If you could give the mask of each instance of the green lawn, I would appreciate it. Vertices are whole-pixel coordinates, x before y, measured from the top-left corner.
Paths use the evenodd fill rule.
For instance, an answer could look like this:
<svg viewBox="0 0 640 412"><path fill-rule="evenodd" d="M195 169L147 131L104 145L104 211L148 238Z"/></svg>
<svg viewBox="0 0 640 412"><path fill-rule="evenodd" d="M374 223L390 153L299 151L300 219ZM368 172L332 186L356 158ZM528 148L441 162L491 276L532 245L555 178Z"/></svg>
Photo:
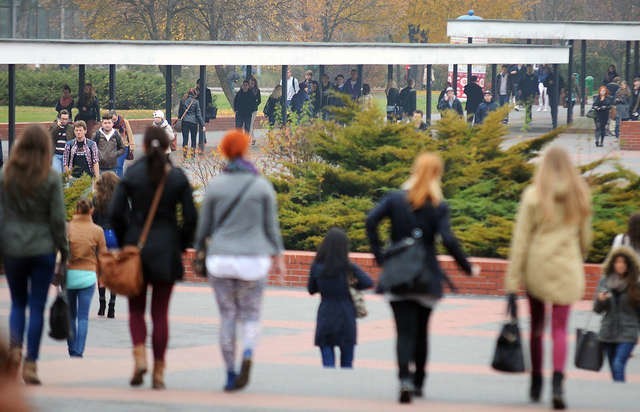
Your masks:
<svg viewBox="0 0 640 412"><path fill-rule="evenodd" d="M16 122L40 122L53 121L55 117L55 109L48 107L26 106L18 106L16 109ZM150 119L154 110L135 109L137 110L119 110L127 119ZM218 108L218 112L220 116L229 115L233 114L229 103L222 93L214 93L216 96L216 101ZM383 112L386 106L386 100L383 91L373 93L376 106ZM417 91L417 106L418 110L425 111L426 101L426 95L425 91ZM4 123L8 121L8 106L0 106L0 122ZM439 92L434 92L432 100L432 112L436 112L437 100ZM260 108L261 110L269 95L265 94L262 98L263 102ZM176 113L172 113L175 119Z"/></svg>

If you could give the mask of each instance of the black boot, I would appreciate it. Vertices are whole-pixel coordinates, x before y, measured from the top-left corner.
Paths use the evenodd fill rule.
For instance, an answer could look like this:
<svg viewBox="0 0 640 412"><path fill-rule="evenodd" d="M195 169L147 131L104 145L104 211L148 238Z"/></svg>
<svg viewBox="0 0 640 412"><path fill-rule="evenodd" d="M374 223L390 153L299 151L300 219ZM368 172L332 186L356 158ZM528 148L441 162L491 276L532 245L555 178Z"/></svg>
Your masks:
<svg viewBox="0 0 640 412"><path fill-rule="evenodd" d="M564 376L562 372L554 372L553 376L552 387L552 405L554 410L562 410L566 409L566 404L564 400L563 385Z"/></svg>
<svg viewBox="0 0 640 412"><path fill-rule="evenodd" d="M114 318L115 316L115 307L116 295L112 293L111 292L110 298L107 315L108 318Z"/></svg>
<svg viewBox="0 0 640 412"><path fill-rule="evenodd" d="M532 373L531 377L530 392L530 400L533 402L538 402L540 401L542 385L542 375L539 373Z"/></svg>
<svg viewBox="0 0 640 412"><path fill-rule="evenodd" d="M425 377L425 376L424 372L416 372L414 373L413 382L414 388L413 392L413 396L418 397L423 397L423 388Z"/></svg>
<svg viewBox="0 0 640 412"><path fill-rule="evenodd" d="M411 403L413 393L414 389L413 385L410 379L402 379L400 383L399 399L399 403Z"/></svg>
<svg viewBox="0 0 640 412"><path fill-rule="evenodd" d="M104 316L105 314L106 305L105 292L105 288L103 287L99 287L99 305L98 316Z"/></svg>

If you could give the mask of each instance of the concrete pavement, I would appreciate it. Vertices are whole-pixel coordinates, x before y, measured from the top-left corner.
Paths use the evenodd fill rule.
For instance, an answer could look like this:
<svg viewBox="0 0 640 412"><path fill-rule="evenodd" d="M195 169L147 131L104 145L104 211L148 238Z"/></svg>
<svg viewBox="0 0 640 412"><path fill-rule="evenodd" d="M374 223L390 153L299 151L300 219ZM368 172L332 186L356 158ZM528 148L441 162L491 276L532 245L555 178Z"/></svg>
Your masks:
<svg viewBox="0 0 640 412"><path fill-rule="evenodd" d="M421 410L444 411L493 411L548 410L550 386L546 380L542 404L532 405L526 401L528 376L499 374L490 369L489 364L497 332L503 319L504 301L500 299L459 296L448 297L438 306L432 319L429 375L426 386L426 398L416 400L409 406L396 404L397 386L394 358L394 332L390 308L379 296L368 294L366 299L371 315L358 322L359 333L353 370L326 370L321 368L319 350L312 345L318 299L299 289L268 288L265 297L261 338L255 353L255 365L249 385L243 392L223 393L224 369L218 345L219 317L211 289L207 285L179 284L175 290L170 309L170 342L167 358L166 391L149 390L149 375L141 389L127 386L132 364L125 298L117 300L116 319L97 318L97 296L91 309L87 348L83 359L68 358L65 343L51 340L46 325L38 368L44 386L25 388L29 401L39 411L279 411L397 411ZM590 302L580 302L571 314L567 391L567 402L573 411L638 411L640 376L640 357L631 358L628 367L628 384L612 384L606 365L600 373L577 370L572 365L574 330L585 325ZM9 297L5 279L0 277L0 326L5 330L8 323ZM521 325L528 327L525 302L520 300ZM546 366L551 365L547 346ZM592 326L599 324L595 317Z"/></svg>

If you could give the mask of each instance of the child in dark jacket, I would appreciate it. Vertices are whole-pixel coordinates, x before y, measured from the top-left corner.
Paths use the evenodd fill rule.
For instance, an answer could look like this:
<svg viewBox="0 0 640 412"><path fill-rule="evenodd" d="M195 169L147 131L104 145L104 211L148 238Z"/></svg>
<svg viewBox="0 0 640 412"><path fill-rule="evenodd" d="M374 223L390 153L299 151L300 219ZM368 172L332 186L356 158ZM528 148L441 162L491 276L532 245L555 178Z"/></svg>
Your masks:
<svg viewBox="0 0 640 412"><path fill-rule="evenodd" d="M373 283L370 277L360 268L348 260L349 242L345 232L337 228L331 228L320 246L310 272L308 284L308 290L310 294L321 293L321 300L317 315L317 321L315 335L315 345L320 348L323 366L327 368L335 368L334 346L338 346L340 350L340 367L345 368L352 368L357 331L356 326L356 310L349 291L349 283L358 291L372 287Z"/></svg>
<svg viewBox="0 0 640 412"><path fill-rule="evenodd" d="M604 347L604 351L608 359L614 382L624 382L626 364L638 338L638 332L640 328L640 305L639 264L634 251L627 247L617 247L612 250L603 266L603 276L599 283L593 309L597 313L603 314L599 337Z"/></svg>

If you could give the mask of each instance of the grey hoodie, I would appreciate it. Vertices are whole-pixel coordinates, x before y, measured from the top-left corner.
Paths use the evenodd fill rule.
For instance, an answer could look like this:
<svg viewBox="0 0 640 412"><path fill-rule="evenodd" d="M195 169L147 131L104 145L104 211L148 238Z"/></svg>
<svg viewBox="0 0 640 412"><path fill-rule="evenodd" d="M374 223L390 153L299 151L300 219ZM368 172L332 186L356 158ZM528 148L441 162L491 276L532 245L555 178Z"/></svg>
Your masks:
<svg viewBox="0 0 640 412"><path fill-rule="evenodd" d="M640 303L635 305L630 295L631 291L629 286L633 281L637 286L640 269L640 265L634 251L626 246L613 248L603 265L603 276L598 284L597 294L603 291L608 291L610 296L606 301L599 301L596 294L593 310L597 313L603 314L599 336L601 341L611 343L636 342L640 327ZM621 278L616 275L613 268L614 262L617 256L625 256L630 264L625 277ZM639 292L640 284L635 289Z"/></svg>

